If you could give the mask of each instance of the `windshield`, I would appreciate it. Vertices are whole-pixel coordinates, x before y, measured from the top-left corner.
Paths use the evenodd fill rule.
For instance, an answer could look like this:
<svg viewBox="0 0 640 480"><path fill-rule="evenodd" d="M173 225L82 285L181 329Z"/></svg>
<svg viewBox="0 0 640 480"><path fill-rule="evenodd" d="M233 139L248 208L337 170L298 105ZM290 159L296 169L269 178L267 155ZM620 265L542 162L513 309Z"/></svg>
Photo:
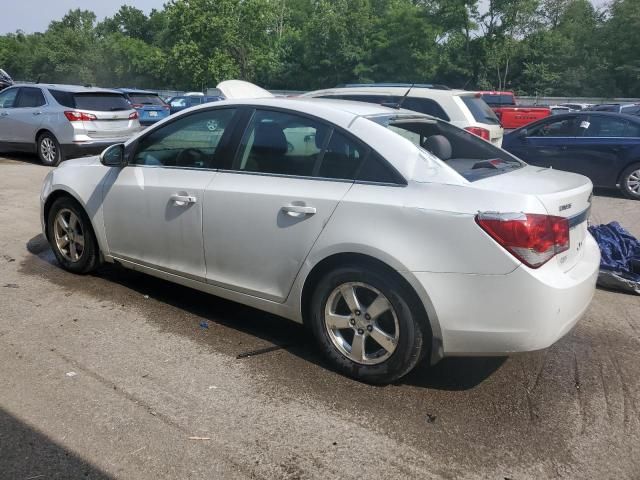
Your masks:
<svg viewBox="0 0 640 480"><path fill-rule="evenodd" d="M460 97L472 114L475 120L480 123L499 125L500 123L494 112L483 99L474 95L465 95Z"/></svg>
<svg viewBox="0 0 640 480"><path fill-rule="evenodd" d="M437 157L469 181L474 181L501 174L521 168L526 164L510 154L481 139L475 135L441 120L420 116L402 115L373 116L368 119L384 126L395 133L410 141L419 148Z"/></svg>
<svg viewBox="0 0 640 480"><path fill-rule="evenodd" d="M133 93L128 95L132 103L136 105L156 105L160 106L165 105L161 98L157 95L151 94L139 94Z"/></svg>

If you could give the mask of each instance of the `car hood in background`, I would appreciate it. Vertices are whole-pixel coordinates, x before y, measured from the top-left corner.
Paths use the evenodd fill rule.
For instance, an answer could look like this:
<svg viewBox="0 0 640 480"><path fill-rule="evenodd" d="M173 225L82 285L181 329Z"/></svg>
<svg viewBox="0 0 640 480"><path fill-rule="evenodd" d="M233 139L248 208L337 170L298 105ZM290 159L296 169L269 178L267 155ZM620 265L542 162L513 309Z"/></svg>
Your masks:
<svg viewBox="0 0 640 480"><path fill-rule="evenodd" d="M218 84L217 87L222 93L226 99L240 99L263 98L272 98L274 95L262 88L249 82L238 80L227 80Z"/></svg>

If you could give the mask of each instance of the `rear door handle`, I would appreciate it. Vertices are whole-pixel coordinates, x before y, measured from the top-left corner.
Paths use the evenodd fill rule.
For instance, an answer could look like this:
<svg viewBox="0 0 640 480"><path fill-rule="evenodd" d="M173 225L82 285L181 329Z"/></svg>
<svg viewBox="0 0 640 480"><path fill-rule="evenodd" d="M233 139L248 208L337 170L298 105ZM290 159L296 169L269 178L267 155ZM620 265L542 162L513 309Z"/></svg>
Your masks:
<svg viewBox="0 0 640 480"><path fill-rule="evenodd" d="M9 113L7 112L2 112L1 114L0 112L0 116L5 117L9 115Z"/></svg>
<svg viewBox="0 0 640 480"><path fill-rule="evenodd" d="M191 204L196 204L197 200L195 196L185 195L173 194L170 198L173 203L177 206L187 206Z"/></svg>
<svg viewBox="0 0 640 480"><path fill-rule="evenodd" d="M287 205L282 207L282 211L291 216L312 215L316 214L317 211L315 207L308 206L294 205Z"/></svg>
<svg viewBox="0 0 640 480"><path fill-rule="evenodd" d="M33 112L34 117L35 116L40 115L43 113L40 111L36 112Z"/></svg>

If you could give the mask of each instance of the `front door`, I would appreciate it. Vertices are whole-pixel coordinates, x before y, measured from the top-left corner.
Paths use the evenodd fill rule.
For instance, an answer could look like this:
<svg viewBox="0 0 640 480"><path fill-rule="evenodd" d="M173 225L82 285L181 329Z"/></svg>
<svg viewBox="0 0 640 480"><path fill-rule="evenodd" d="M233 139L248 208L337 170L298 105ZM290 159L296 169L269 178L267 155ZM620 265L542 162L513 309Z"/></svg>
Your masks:
<svg viewBox="0 0 640 480"><path fill-rule="evenodd" d="M340 201L352 186L356 171L362 160L366 149L355 140L319 121L287 112L256 109L250 121L233 164L219 174L206 189L204 201L204 230L207 279L210 283L278 302L285 300L306 257Z"/></svg>
<svg viewBox="0 0 640 480"><path fill-rule="evenodd" d="M235 109L218 109L195 112L153 130L139 140L128 166L113 173L114 177L105 185L104 200L104 215L109 251L113 256L195 279L204 280L206 272L202 231L204 191L217 174L213 166L218 156L224 151L225 133L235 114Z"/></svg>

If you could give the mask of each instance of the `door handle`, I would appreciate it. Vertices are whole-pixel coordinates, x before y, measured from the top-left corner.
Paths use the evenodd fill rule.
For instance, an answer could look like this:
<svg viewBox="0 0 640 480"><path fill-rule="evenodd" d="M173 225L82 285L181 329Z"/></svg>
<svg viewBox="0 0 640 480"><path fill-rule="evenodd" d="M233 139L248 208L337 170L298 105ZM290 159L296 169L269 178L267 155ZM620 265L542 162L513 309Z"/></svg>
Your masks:
<svg viewBox="0 0 640 480"><path fill-rule="evenodd" d="M185 195L173 194L170 198L173 203L177 206L187 206L191 204L196 204L197 200L195 196Z"/></svg>
<svg viewBox="0 0 640 480"><path fill-rule="evenodd" d="M1 114L0 112L0 116L5 117L9 115L9 113L7 112L2 112Z"/></svg>
<svg viewBox="0 0 640 480"><path fill-rule="evenodd" d="M291 216L312 215L316 214L317 211L315 207L298 205L287 205L282 207L282 211Z"/></svg>
<svg viewBox="0 0 640 480"><path fill-rule="evenodd" d="M34 117L35 116L40 115L43 113L40 111L36 112L33 112Z"/></svg>

